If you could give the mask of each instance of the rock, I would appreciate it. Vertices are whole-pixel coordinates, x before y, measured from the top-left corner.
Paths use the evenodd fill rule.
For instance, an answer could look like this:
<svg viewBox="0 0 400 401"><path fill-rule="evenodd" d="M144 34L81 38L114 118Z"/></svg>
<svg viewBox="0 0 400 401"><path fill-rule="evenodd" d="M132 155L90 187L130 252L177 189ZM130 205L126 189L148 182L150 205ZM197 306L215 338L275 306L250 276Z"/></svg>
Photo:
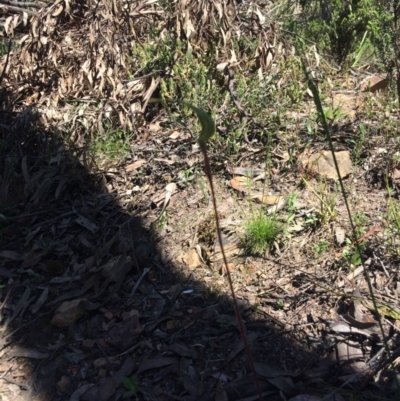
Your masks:
<svg viewBox="0 0 400 401"><path fill-rule="evenodd" d="M340 109L340 112L344 115L342 116L347 116L354 119L355 114L355 110L360 107L362 99L354 94L352 93L335 93L333 95L332 102L331 106L336 109Z"/></svg>
<svg viewBox="0 0 400 401"><path fill-rule="evenodd" d="M105 342L110 345L116 348L121 349L128 348L136 342L136 338L142 333L143 329L139 322L139 317L136 315L134 315L129 318L119 323L117 323L112 327L104 338Z"/></svg>
<svg viewBox="0 0 400 401"><path fill-rule="evenodd" d="M200 258L196 249L193 248L189 250L186 255L186 263L189 268L190 269L194 269L200 267L202 264L202 262Z"/></svg>
<svg viewBox="0 0 400 401"><path fill-rule="evenodd" d="M373 75L371 76L366 78L361 82L360 87L360 91L365 92L371 92L373 93L379 91L385 90L388 86L389 82L388 78L381 75Z"/></svg>
<svg viewBox="0 0 400 401"><path fill-rule="evenodd" d="M53 325L61 328L70 326L72 324L83 316L85 312L84 305L86 299L75 299L77 300L67 301L63 302L57 309L51 321Z"/></svg>
<svg viewBox="0 0 400 401"><path fill-rule="evenodd" d="M331 151L320 151L310 155L310 154L305 152L298 158L303 165L321 176L324 176L331 179L338 180L338 177L333 158ZM338 152L335 152L341 178L345 178L351 174L353 167L350 157L349 151L342 151Z"/></svg>
<svg viewBox="0 0 400 401"><path fill-rule="evenodd" d="M69 380L68 376L63 375L56 385L58 391L62 393L66 393L69 389L71 384L70 378Z"/></svg>
<svg viewBox="0 0 400 401"><path fill-rule="evenodd" d="M337 245L341 246L345 243L346 235L346 231L344 228L340 227L336 227L335 230L335 237Z"/></svg>

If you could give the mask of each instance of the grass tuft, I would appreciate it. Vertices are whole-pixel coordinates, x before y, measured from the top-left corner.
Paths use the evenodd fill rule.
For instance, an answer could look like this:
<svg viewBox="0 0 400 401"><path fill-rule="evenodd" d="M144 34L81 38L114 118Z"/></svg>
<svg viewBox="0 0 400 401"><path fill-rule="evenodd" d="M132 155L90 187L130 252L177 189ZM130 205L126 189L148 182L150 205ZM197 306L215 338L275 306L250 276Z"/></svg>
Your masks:
<svg viewBox="0 0 400 401"><path fill-rule="evenodd" d="M277 238L284 230L283 226L274 215L269 216L260 211L253 215L250 221L246 222L245 227L244 243L246 251L255 254L260 254L270 251Z"/></svg>
<svg viewBox="0 0 400 401"><path fill-rule="evenodd" d="M92 145L92 149L95 159L101 164L119 164L123 163L130 152L130 148L129 144L130 138L131 140L129 133L122 131L117 130L117 131L108 133L103 137L98 137L93 141Z"/></svg>

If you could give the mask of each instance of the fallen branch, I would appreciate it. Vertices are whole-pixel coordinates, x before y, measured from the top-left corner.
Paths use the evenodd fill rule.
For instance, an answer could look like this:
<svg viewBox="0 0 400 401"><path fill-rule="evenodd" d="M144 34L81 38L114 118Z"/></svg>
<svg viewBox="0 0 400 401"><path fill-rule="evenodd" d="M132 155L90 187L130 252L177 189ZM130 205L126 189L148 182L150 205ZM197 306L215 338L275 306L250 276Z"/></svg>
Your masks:
<svg viewBox="0 0 400 401"><path fill-rule="evenodd" d="M0 4L0 9L4 12L6 13L14 11L14 12L21 13L25 13L32 16L37 16L39 15L37 12L19 7L15 6Z"/></svg>
<svg viewBox="0 0 400 401"><path fill-rule="evenodd" d="M0 4L2 4L8 6L27 7L31 7L39 9L45 6L45 4L44 3L34 2L26 2L14 1L4 0L0 0Z"/></svg>

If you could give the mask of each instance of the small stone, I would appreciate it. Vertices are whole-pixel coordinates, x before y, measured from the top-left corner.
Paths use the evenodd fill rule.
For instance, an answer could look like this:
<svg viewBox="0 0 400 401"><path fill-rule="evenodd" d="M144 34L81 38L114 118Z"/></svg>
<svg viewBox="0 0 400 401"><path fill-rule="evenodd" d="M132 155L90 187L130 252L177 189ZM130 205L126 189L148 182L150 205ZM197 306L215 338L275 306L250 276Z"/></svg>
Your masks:
<svg viewBox="0 0 400 401"><path fill-rule="evenodd" d="M70 377L63 375L56 385L58 391L62 393L66 393L69 389L71 383L69 378Z"/></svg>
<svg viewBox="0 0 400 401"><path fill-rule="evenodd" d="M105 342L110 345L116 348L120 349L127 348L131 346L136 342L136 338L142 333L143 329L139 322L139 318L136 314L121 322L116 324L112 327L104 338Z"/></svg>
<svg viewBox="0 0 400 401"><path fill-rule="evenodd" d="M84 315L85 311L83 306L85 299L77 299L70 301L65 301L59 306L55 312L51 322L55 326L61 328L70 326Z"/></svg>
<svg viewBox="0 0 400 401"><path fill-rule="evenodd" d="M99 358L93 361L93 365L94 369L98 369L103 367L109 365L109 361L108 358Z"/></svg>
<svg viewBox="0 0 400 401"><path fill-rule="evenodd" d="M190 269L194 269L199 267L203 264L202 263L196 249L193 248L189 250L186 255L186 263L189 268Z"/></svg>
<svg viewBox="0 0 400 401"><path fill-rule="evenodd" d="M345 238L346 232L344 228L340 227L336 227L335 230L335 236L337 245L341 246L345 242Z"/></svg>

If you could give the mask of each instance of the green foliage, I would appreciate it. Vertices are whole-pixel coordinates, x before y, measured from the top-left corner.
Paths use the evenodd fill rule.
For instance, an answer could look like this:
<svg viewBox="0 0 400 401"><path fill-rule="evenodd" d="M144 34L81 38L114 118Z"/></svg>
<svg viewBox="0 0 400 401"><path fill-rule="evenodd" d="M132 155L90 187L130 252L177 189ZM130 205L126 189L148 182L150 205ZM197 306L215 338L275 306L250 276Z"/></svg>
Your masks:
<svg viewBox="0 0 400 401"><path fill-rule="evenodd" d="M368 221L368 219L366 215L362 212L356 212L356 214L354 216L354 221L356 228L356 235L357 239L361 237L365 232L365 226L367 225Z"/></svg>
<svg viewBox="0 0 400 401"><path fill-rule="evenodd" d="M281 62L281 68L283 72L283 77L286 83L282 88L278 88L278 92L282 94L281 101L282 105L289 107L295 104L300 104L303 100L305 92L306 87L303 72L302 74L301 64L300 60L296 57L290 57L285 62Z"/></svg>
<svg viewBox="0 0 400 401"><path fill-rule="evenodd" d="M136 71L141 71L141 75L145 75L150 73L154 73L154 71L165 70L169 68L173 64L174 48L175 46L173 42L169 40L154 40L152 41L147 41L143 44L133 43L132 49L134 65L137 67Z"/></svg>
<svg viewBox="0 0 400 401"><path fill-rule="evenodd" d="M353 153L355 164L360 164L362 160L361 158L364 147L366 143L366 137L367 135L365 126L361 123L359 126L359 133L355 135L354 139L350 139L350 144L351 142L354 144Z"/></svg>
<svg viewBox="0 0 400 401"><path fill-rule="evenodd" d="M179 121L186 120L191 114L191 103L202 110L213 110L215 104L223 104L223 93L217 81L222 73L211 67L215 63L211 56L207 55L197 56L185 44L178 40L174 41L168 40L155 40L142 46L134 45L134 51L137 69L142 71L140 75L154 73L155 70L162 71L159 87L157 94L166 108L172 120Z"/></svg>
<svg viewBox="0 0 400 401"><path fill-rule="evenodd" d="M0 39L0 57L7 54L8 52L8 41L5 39Z"/></svg>
<svg viewBox="0 0 400 401"><path fill-rule="evenodd" d="M160 97L170 105L175 107L183 100L191 104L195 104L202 109L212 109L214 104L221 103L222 97L222 93L216 81L216 76L212 73L213 69L209 67L214 63L207 56L201 57L196 56L179 41L177 41L173 44L169 41L157 41L142 48L138 48L136 54L138 60L138 64L142 69L145 64L144 72L151 72L155 69L164 70L167 72L161 79L160 84ZM185 107L176 115L180 117L186 117L189 113L189 109Z"/></svg>
<svg viewBox="0 0 400 401"><path fill-rule="evenodd" d="M127 390L123 395L122 397L123 399L128 398L134 396L136 397L138 388L138 379L136 375L134 375L130 378L126 377L121 378L124 385Z"/></svg>
<svg viewBox="0 0 400 401"><path fill-rule="evenodd" d="M398 61L400 57L400 3L396 0L349 0L345 1L339 0L298 0L302 7L302 17L298 20L292 20L286 26L296 33L317 44L318 50L334 55L337 61L341 64L345 63L353 68L363 60L369 61L374 52L378 58L380 65L384 69L399 82L397 88L398 96L400 96L400 82L398 78L400 74L400 65Z"/></svg>
<svg viewBox="0 0 400 401"><path fill-rule="evenodd" d="M288 210L291 212L295 212L296 210L296 202L298 198L298 195L296 193L292 193L294 194L290 194L287 198L288 198Z"/></svg>
<svg viewBox="0 0 400 401"><path fill-rule="evenodd" d="M128 154L130 150L129 141L129 134L125 132L121 131L116 131L113 133L106 133L104 136L93 139L93 149L96 159L102 159L108 162L117 162L115 163L123 162L124 159Z"/></svg>
<svg viewBox="0 0 400 401"><path fill-rule="evenodd" d="M214 121L209 114L200 108L194 106L187 102L184 102L186 106L195 112L201 124L202 129L199 138L198 142L203 152L205 152L206 146L207 141L214 135L215 131L215 125Z"/></svg>
<svg viewBox="0 0 400 401"><path fill-rule="evenodd" d="M249 221L245 223L245 229L244 244L247 251L251 253L261 254L271 249L279 234L283 233L284 229L283 225L278 221L275 215L266 215L262 210L254 214Z"/></svg>
<svg viewBox="0 0 400 401"><path fill-rule="evenodd" d="M369 59L372 55L374 51L371 41L368 37L368 31L366 31L358 48L353 54L353 58L351 66L351 68L354 68L359 64L360 60L367 59Z"/></svg>
<svg viewBox="0 0 400 401"><path fill-rule="evenodd" d="M398 235L400 232L400 203L391 197L389 198L388 211L388 219L390 226L390 227L393 232L394 233Z"/></svg>
<svg viewBox="0 0 400 401"><path fill-rule="evenodd" d="M358 266L362 264L362 261L360 253L358 249L354 245L351 241L351 240L347 238L346 241L347 245L344 249L342 253L343 258L348 262L357 267Z"/></svg>
<svg viewBox="0 0 400 401"><path fill-rule="evenodd" d="M296 204L298 196L296 193L294 193L287 196L287 201L288 205L287 208L290 213L290 214L286 220L287 225L288 224L294 220L296 215Z"/></svg>
<svg viewBox="0 0 400 401"><path fill-rule="evenodd" d="M356 242L365 234L365 226L368 222L368 219L363 212L358 212L354 215L355 233L355 237L353 241L348 238L346 240L347 245L343 251L342 256L346 260L354 266L358 266L362 264L362 257L361 253L365 247L365 242L363 241L359 242L359 246L356 246Z"/></svg>
<svg viewBox="0 0 400 401"><path fill-rule="evenodd" d="M373 10L377 0L350 0L346 1L338 0L300 0L303 15L301 21L292 21L291 27L309 39L316 43L320 50L334 55L338 62L341 64L345 61L349 54L354 54L352 65L356 61L358 62L362 54L366 52L370 44L369 40L365 35L368 30L371 10Z"/></svg>
<svg viewBox="0 0 400 401"><path fill-rule="evenodd" d="M315 254L316 252L317 257L321 257L326 250L327 250L329 246L328 242L324 241L320 241L319 243L316 243L312 246L314 246Z"/></svg>
<svg viewBox="0 0 400 401"><path fill-rule="evenodd" d="M176 107L183 100L189 103L195 104L202 109L208 109L221 98L220 90L211 71L213 70L210 66L212 62L207 55L200 57L195 56L191 50L187 48L187 45L178 40L173 41L169 39L162 40L156 39L142 45L134 44L133 49L134 59L137 70L141 71L141 75L151 74L157 71L162 71L160 85L160 96L167 105ZM178 115L188 116L188 109L184 108Z"/></svg>
<svg viewBox="0 0 400 401"><path fill-rule="evenodd" d="M347 113L343 112L342 107L339 106L335 107L332 105L325 108L324 109L324 113L325 117L329 122L330 124L334 124L339 122L339 120L345 117ZM317 117L317 121L321 121L319 117Z"/></svg>
<svg viewBox="0 0 400 401"><path fill-rule="evenodd" d="M187 185L189 182L194 180L195 176L195 168L196 167L192 166L188 168L183 170L178 173L178 177L182 180L181 181L180 183L183 185Z"/></svg>
<svg viewBox="0 0 400 401"><path fill-rule="evenodd" d="M335 220L337 216L336 205L336 199L337 195L336 192L330 192L327 182L325 181L322 182L320 188L316 189L307 181L305 177L302 177L302 180L307 187L312 191L319 201L319 208L317 212L317 216L307 216L306 222L312 225L319 223L323 225L331 222Z"/></svg>
<svg viewBox="0 0 400 401"><path fill-rule="evenodd" d="M188 103L194 105L200 109L206 111L215 110L212 116L224 130L217 133L215 140L224 147L224 152L229 155L236 155L242 146L243 139L254 132L254 126L251 118L240 120L238 110L226 88L227 77L225 72L217 70L217 60L210 44L209 49L200 55L193 52L183 43L178 40L174 42L167 40L154 40L143 45L134 45L134 55L136 68L141 71L139 75L151 74L155 70L162 70L160 84L154 96L160 98L171 120L177 123L186 125L191 113ZM259 126L268 127L268 132L275 132L286 124L282 119L287 108L302 102L305 91L305 80L301 73L299 61L296 57L289 57L281 66L282 75L277 77L260 77L254 73L249 73L252 61L246 60L246 65L239 69L235 69L234 86L234 93L241 106L249 115L254 116ZM261 142L267 142L265 131L257 129L257 139ZM252 53L247 47L246 52ZM270 112L273 104L274 111ZM214 105L221 105L217 109ZM197 126L193 130L201 128Z"/></svg>
<svg viewBox="0 0 400 401"><path fill-rule="evenodd" d="M400 57L400 3L396 0L388 0L384 1L374 0L369 1L374 1L375 7L371 10L370 17L369 28L372 33L372 41L376 49L377 54L381 63L391 78L394 78L397 84L397 95L400 100L400 65L399 61Z"/></svg>
<svg viewBox="0 0 400 401"><path fill-rule="evenodd" d="M236 71L234 87L234 91L238 101L242 107L249 115L253 116L258 125L266 128L260 130L257 125L257 141L265 144L274 139L274 135L285 126L286 121L284 120L288 108L292 109L296 105L300 104L305 92L304 79L299 72L298 60L289 57L286 62L281 65L282 74L275 77L260 77L255 74L249 74L244 71ZM219 123L226 128L226 134L217 133L216 139L224 145L226 155L236 155L242 147L245 136L251 140L255 128L250 117L240 121L237 108L231 100L229 94L226 94L226 99L217 104L225 103L226 107L218 117Z"/></svg>

